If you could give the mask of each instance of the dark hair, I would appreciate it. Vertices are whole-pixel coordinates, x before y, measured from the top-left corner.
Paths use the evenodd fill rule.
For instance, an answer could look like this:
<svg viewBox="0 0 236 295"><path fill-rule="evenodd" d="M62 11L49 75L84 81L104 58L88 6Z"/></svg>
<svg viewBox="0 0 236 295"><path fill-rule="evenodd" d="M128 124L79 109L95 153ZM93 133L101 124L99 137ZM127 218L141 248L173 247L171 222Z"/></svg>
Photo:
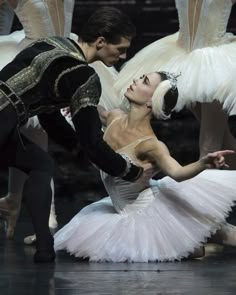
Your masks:
<svg viewBox="0 0 236 295"><path fill-rule="evenodd" d="M175 89L171 89L165 94L164 99L164 106L163 110L166 115L170 115L173 109L176 105L178 100L178 91L177 86ZM164 72L160 72L156 72L161 76L161 81L168 80L167 74Z"/></svg>
<svg viewBox="0 0 236 295"><path fill-rule="evenodd" d="M136 34L136 29L134 25L131 21L129 17L120 10L116 8L112 7L103 7L96 10L84 25L80 33L79 32L79 37L85 42L90 43L94 42L98 37L103 36L108 43L114 44L118 44L121 40L122 36L130 41Z"/></svg>

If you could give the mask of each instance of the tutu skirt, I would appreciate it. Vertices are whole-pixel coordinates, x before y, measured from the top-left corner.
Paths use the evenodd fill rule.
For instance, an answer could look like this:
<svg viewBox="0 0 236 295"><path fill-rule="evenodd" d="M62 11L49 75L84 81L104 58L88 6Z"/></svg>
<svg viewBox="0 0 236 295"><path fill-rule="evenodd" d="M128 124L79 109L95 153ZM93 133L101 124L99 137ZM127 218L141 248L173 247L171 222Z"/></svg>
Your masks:
<svg viewBox="0 0 236 295"><path fill-rule="evenodd" d="M177 111L181 110L184 106L188 106L195 102L211 102L216 99L220 101L225 109L229 110L231 115L236 114L236 109L231 106L235 104L235 98L236 98L234 77L236 72L236 38L228 38L230 41L223 44L201 48L189 51L182 47L178 43L178 38L179 34L175 33L152 43L144 48L125 64L117 76L114 86L118 96L110 97L103 97L103 99L112 101L114 108L119 104L127 88L132 82L132 80L152 71L169 71L177 74L181 74L178 80L179 99L175 109ZM107 88L111 88L111 84L107 84Z"/></svg>
<svg viewBox="0 0 236 295"><path fill-rule="evenodd" d="M110 197L107 197L84 208L67 224L55 234L55 250L65 250L77 257L87 257L92 261L127 262L170 261L179 260L188 256L193 250L201 245L224 223L227 216L236 199L236 172L230 171L208 170L189 180L179 183L168 177L152 182L151 186L140 194L134 203L128 205L120 212L115 211ZM136 206L141 203L140 198L145 199L145 206Z"/></svg>
<svg viewBox="0 0 236 295"><path fill-rule="evenodd" d="M1 55L0 64L0 70L6 65L14 59L16 55L20 52L19 43L24 39L25 35L23 30L19 30L21 31L16 31L10 34L11 35L6 35L0 36L0 51Z"/></svg>
<svg viewBox="0 0 236 295"><path fill-rule="evenodd" d="M115 82L117 78L118 73L116 69L113 67L108 67L101 62L100 61L96 61L96 62L90 64L90 66L94 68L98 75L100 79L102 91L99 103L99 105L103 106L106 110L110 110L119 107L120 101L119 103L118 94L114 87Z"/></svg>

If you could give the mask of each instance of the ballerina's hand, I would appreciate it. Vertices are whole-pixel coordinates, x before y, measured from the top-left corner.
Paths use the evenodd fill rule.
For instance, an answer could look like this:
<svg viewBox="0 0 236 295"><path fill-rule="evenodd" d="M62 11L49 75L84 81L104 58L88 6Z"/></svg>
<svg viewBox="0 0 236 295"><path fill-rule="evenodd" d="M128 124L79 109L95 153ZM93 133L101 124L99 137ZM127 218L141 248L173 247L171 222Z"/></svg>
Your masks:
<svg viewBox="0 0 236 295"><path fill-rule="evenodd" d="M201 159L203 160L205 165L206 165L206 168L211 169L216 168L220 169L223 168L227 168L230 166L226 164L225 160L225 156L235 153L233 150L221 150L223 151L218 151L211 153L209 153Z"/></svg>

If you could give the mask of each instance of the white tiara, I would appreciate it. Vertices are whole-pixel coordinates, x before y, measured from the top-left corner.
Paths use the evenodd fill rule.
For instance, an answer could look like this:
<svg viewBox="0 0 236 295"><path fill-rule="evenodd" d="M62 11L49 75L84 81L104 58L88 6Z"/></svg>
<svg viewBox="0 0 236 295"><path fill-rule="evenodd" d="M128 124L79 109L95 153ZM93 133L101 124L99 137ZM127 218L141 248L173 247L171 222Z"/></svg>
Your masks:
<svg viewBox="0 0 236 295"><path fill-rule="evenodd" d="M165 74L167 78L170 82L171 86L171 90L175 90L177 87L178 77L182 75L180 74L182 73L176 74L169 72L163 71L158 72L161 73Z"/></svg>

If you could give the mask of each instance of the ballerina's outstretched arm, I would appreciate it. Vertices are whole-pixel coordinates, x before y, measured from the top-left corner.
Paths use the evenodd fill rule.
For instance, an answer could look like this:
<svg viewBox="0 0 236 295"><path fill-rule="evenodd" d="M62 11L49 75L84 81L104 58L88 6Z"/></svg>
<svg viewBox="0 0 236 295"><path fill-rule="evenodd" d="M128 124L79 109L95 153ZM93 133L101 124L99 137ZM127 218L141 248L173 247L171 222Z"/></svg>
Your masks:
<svg viewBox="0 0 236 295"><path fill-rule="evenodd" d="M189 179L195 176L201 172L206 169L219 169L223 168L228 167L225 160L225 156L235 153L231 150L225 150L213 152L208 154L197 161L184 166L180 165L170 154L165 144L155 139L151 139L140 144L137 148L137 153L138 157L142 160L147 160L151 162L156 166L162 170L162 172L179 182Z"/></svg>

